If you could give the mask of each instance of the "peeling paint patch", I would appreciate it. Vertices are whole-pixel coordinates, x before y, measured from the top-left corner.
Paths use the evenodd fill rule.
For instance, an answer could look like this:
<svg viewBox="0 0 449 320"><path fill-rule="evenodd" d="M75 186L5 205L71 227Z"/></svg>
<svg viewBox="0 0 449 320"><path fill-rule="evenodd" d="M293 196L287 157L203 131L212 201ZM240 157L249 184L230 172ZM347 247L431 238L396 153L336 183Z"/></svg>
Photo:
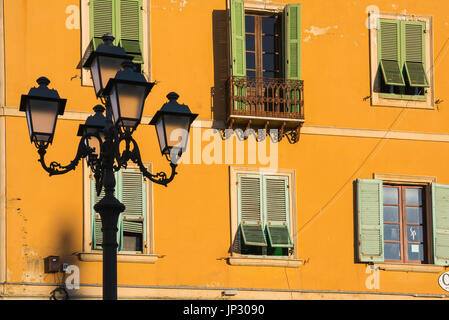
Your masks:
<svg viewBox="0 0 449 320"><path fill-rule="evenodd" d="M392 7L395 11L397 9L397 5L396 4L392 4Z"/></svg>
<svg viewBox="0 0 449 320"><path fill-rule="evenodd" d="M332 26L330 26L322 28L314 26L311 26L310 30L306 30L303 32L308 33L310 33L315 36L322 35L326 34L332 28L336 29L339 27L337 26L330 27Z"/></svg>

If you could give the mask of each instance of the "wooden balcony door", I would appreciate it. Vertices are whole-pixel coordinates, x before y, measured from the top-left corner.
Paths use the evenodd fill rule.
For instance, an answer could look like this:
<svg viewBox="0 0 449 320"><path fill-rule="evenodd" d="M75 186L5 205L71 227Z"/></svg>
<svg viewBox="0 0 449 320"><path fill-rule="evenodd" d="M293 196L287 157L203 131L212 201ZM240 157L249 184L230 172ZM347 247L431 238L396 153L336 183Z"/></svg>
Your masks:
<svg viewBox="0 0 449 320"><path fill-rule="evenodd" d="M279 93L271 83L273 79L282 77L282 25L281 16L276 14L245 13L246 56L247 94L249 104L253 104L249 107L257 112L265 112L273 111L274 104L271 102L275 96L279 96Z"/></svg>

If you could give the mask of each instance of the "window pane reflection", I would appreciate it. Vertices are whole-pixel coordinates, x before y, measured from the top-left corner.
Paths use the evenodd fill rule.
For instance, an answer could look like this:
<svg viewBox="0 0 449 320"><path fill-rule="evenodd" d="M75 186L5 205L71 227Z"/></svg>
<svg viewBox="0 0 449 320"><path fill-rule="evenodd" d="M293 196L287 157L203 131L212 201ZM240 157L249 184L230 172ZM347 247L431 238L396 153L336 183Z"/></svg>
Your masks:
<svg viewBox="0 0 449 320"><path fill-rule="evenodd" d="M384 203L387 204L398 204L398 189L396 188L388 187L384 187L383 189L383 193Z"/></svg>
<svg viewBox="0 0 449 320"><path fill-rule="evenodd" d="M400 260L400 244L398 243L385 243L384 246L384 258L387 260Z"/></svg>

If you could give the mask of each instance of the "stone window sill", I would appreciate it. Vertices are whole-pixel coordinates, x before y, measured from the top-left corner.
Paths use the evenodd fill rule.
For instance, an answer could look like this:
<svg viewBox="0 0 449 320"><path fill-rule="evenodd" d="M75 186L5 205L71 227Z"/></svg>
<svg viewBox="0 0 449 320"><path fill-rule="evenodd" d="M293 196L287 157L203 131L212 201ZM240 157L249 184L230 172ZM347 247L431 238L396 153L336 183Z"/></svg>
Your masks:
<svg viewBox="0 0 449 320"><path fill-rule="evenodd" d="M432 265L406 264L384 263L375 263L373 267L378 268L381 270L388 271L412 272L435 273L440 273L446 269L442 266Z"/></svg>
<svg viewBox="0 0 449 320"><path fill-rule="evenodd" d="M151 264L155 264L161 256L156 254L117 254L117 262L122 263L138 263ZM78 254L79 261L94 262L103 262L103 254L100 252L83 252Z"/></svg>
<svg viewBox="0 0 449 320"><path fill-rule="evenodd" d="M303 260L293 259L284 258L284 259L279 258L257 257L250 257L241 256L237 257L230 257L226 259L230 265L241 266L258 266L277 267L281 267L298 268L303 264Z"/></svg>

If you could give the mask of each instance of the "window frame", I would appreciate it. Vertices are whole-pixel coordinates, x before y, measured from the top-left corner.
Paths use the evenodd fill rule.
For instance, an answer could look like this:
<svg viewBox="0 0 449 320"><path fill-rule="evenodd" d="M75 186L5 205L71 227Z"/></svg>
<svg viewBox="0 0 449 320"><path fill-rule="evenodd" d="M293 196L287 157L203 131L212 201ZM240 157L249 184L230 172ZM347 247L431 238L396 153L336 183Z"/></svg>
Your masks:
<svg viewBox="0 0 449 320"><path fill-rule="evenodd" d="M384 262L390 263L419 264L428 265L431 258L428 253L431 247L431 237L429 235L429 231L428 226L431 221L430 217L431 213L427 204L428 201L426 189L430 187L429 185L403 184L405 183L398 184L394 184L383 181L382 186L384 188L394 188L398 190L398 216L399 220L398 223L392 223L383 221L383 225L388 224L395 224L399 225L399 241L389 240L384 240L384 253L385 251L385 242L391 242L395 243L399 242L400 246L400 260L389 260L385 258ZM409 225L406 220L406 208L413 205L407 205L405 195L407 189L421 189L423 198L421 208L422 206L423 243L424 253L422 262L418 260L410 260L408 257L408 245L411 241L408 241L406 227ZM383 201L383 206L393 206L396 204L388 204Z"/></svg>
<svg viewBox="0 0 449 320"><path fill-rule="evenodd" d="M230 263L238 265L262 265L279 266L298 267L302 262L298 258L297 224L296 203L296 170L292 169L279 169L275 170L267 168L250 167L230 166L230 179L231 229L230 240L231 246L230 255ZM236 238L239 234L238 189L238 178L239 174L257 174L271 176L278 176L287 177L289 182L289 217L290 236L293 244L293 250L289 251L288 256L254 255L242 254L236 250ZM287 263L282 263L283 259ZM235 263L232 262L233 258Z"/></svg>
<svg viewBox="0 0 449 320"><path fill-rule="evenodd" d="M424 15L408 15L401 14L370 11L368 14L370 42L370 75L371 79L370 84L371 102L371 106L384 106L410 108L431 109L435 108L434 100L435 94L434 76L433 67L433 20L432 16ZM424 22L426 26L425 40L425 59L426 73L429 83L426 94L423 96L406 95L387 93L375 92L375 88L380 88L382 74L379 71L379 62L378 41L379 23L380 19L403 21L415 21Z"/></svg>
<svg viewBox="0 0 449 320"><path fill-rule="evenodd" d="M92 215L97 213L92 211L91 196L91 183L93 179L93 175L85 160L83 160L84 199L83 248L82 254L97 254L102 255L103 250L93 249L92 246ZM143 240L143 252L127 251L118 251L117 256L158 256L154 254L154 229L153 204L154 206L153 197L153 184L148 179L144 178L146 186L146 211L145 224L146 231ZM148 169L150 173L152 169L152 163L146 162L144 164ZM134 169L138 169L138 166L129 163L128 168ZM89 258L85 259L89 261Z"/></svg>
<svg viewBox="0 0 449 320"><path fill-rule="evenodd" d="M426 246L426 256L423 263L409 262L399 262L396 260L385 260L382 262L375 262L375 264L386 265L412 266L416 266L420 268L431 267L436 266L434 261L433 226L432 199L432 184L436 183L436 177L430 176L423 176L401 175L396 174L374 173L372 179L378 180L382 180L382 187L386 185L397 186L413 186L422 187L424 199L423 204L423 220L425 237L424 242ZM359 255L357 260L360 260ZM367 263L365 262L359 261L362 263Z"/></svg>
<svg viewBox="0 0 449 320"><path fill-rule="evenodd" d="M142 0L142 8L143 6L142 15L142 56L143 62L141 71L146 77L148 81L152 81L151 62L151 51L150 44L151 46L150 17L150 0ZM81 0L81 22L82 20L81 29L81 50L80 59L82 62L82 58L90 42L90 0ZM82 86L93 86L93 82L89 70L85 69L81 67L81 82Z"/></svg>

